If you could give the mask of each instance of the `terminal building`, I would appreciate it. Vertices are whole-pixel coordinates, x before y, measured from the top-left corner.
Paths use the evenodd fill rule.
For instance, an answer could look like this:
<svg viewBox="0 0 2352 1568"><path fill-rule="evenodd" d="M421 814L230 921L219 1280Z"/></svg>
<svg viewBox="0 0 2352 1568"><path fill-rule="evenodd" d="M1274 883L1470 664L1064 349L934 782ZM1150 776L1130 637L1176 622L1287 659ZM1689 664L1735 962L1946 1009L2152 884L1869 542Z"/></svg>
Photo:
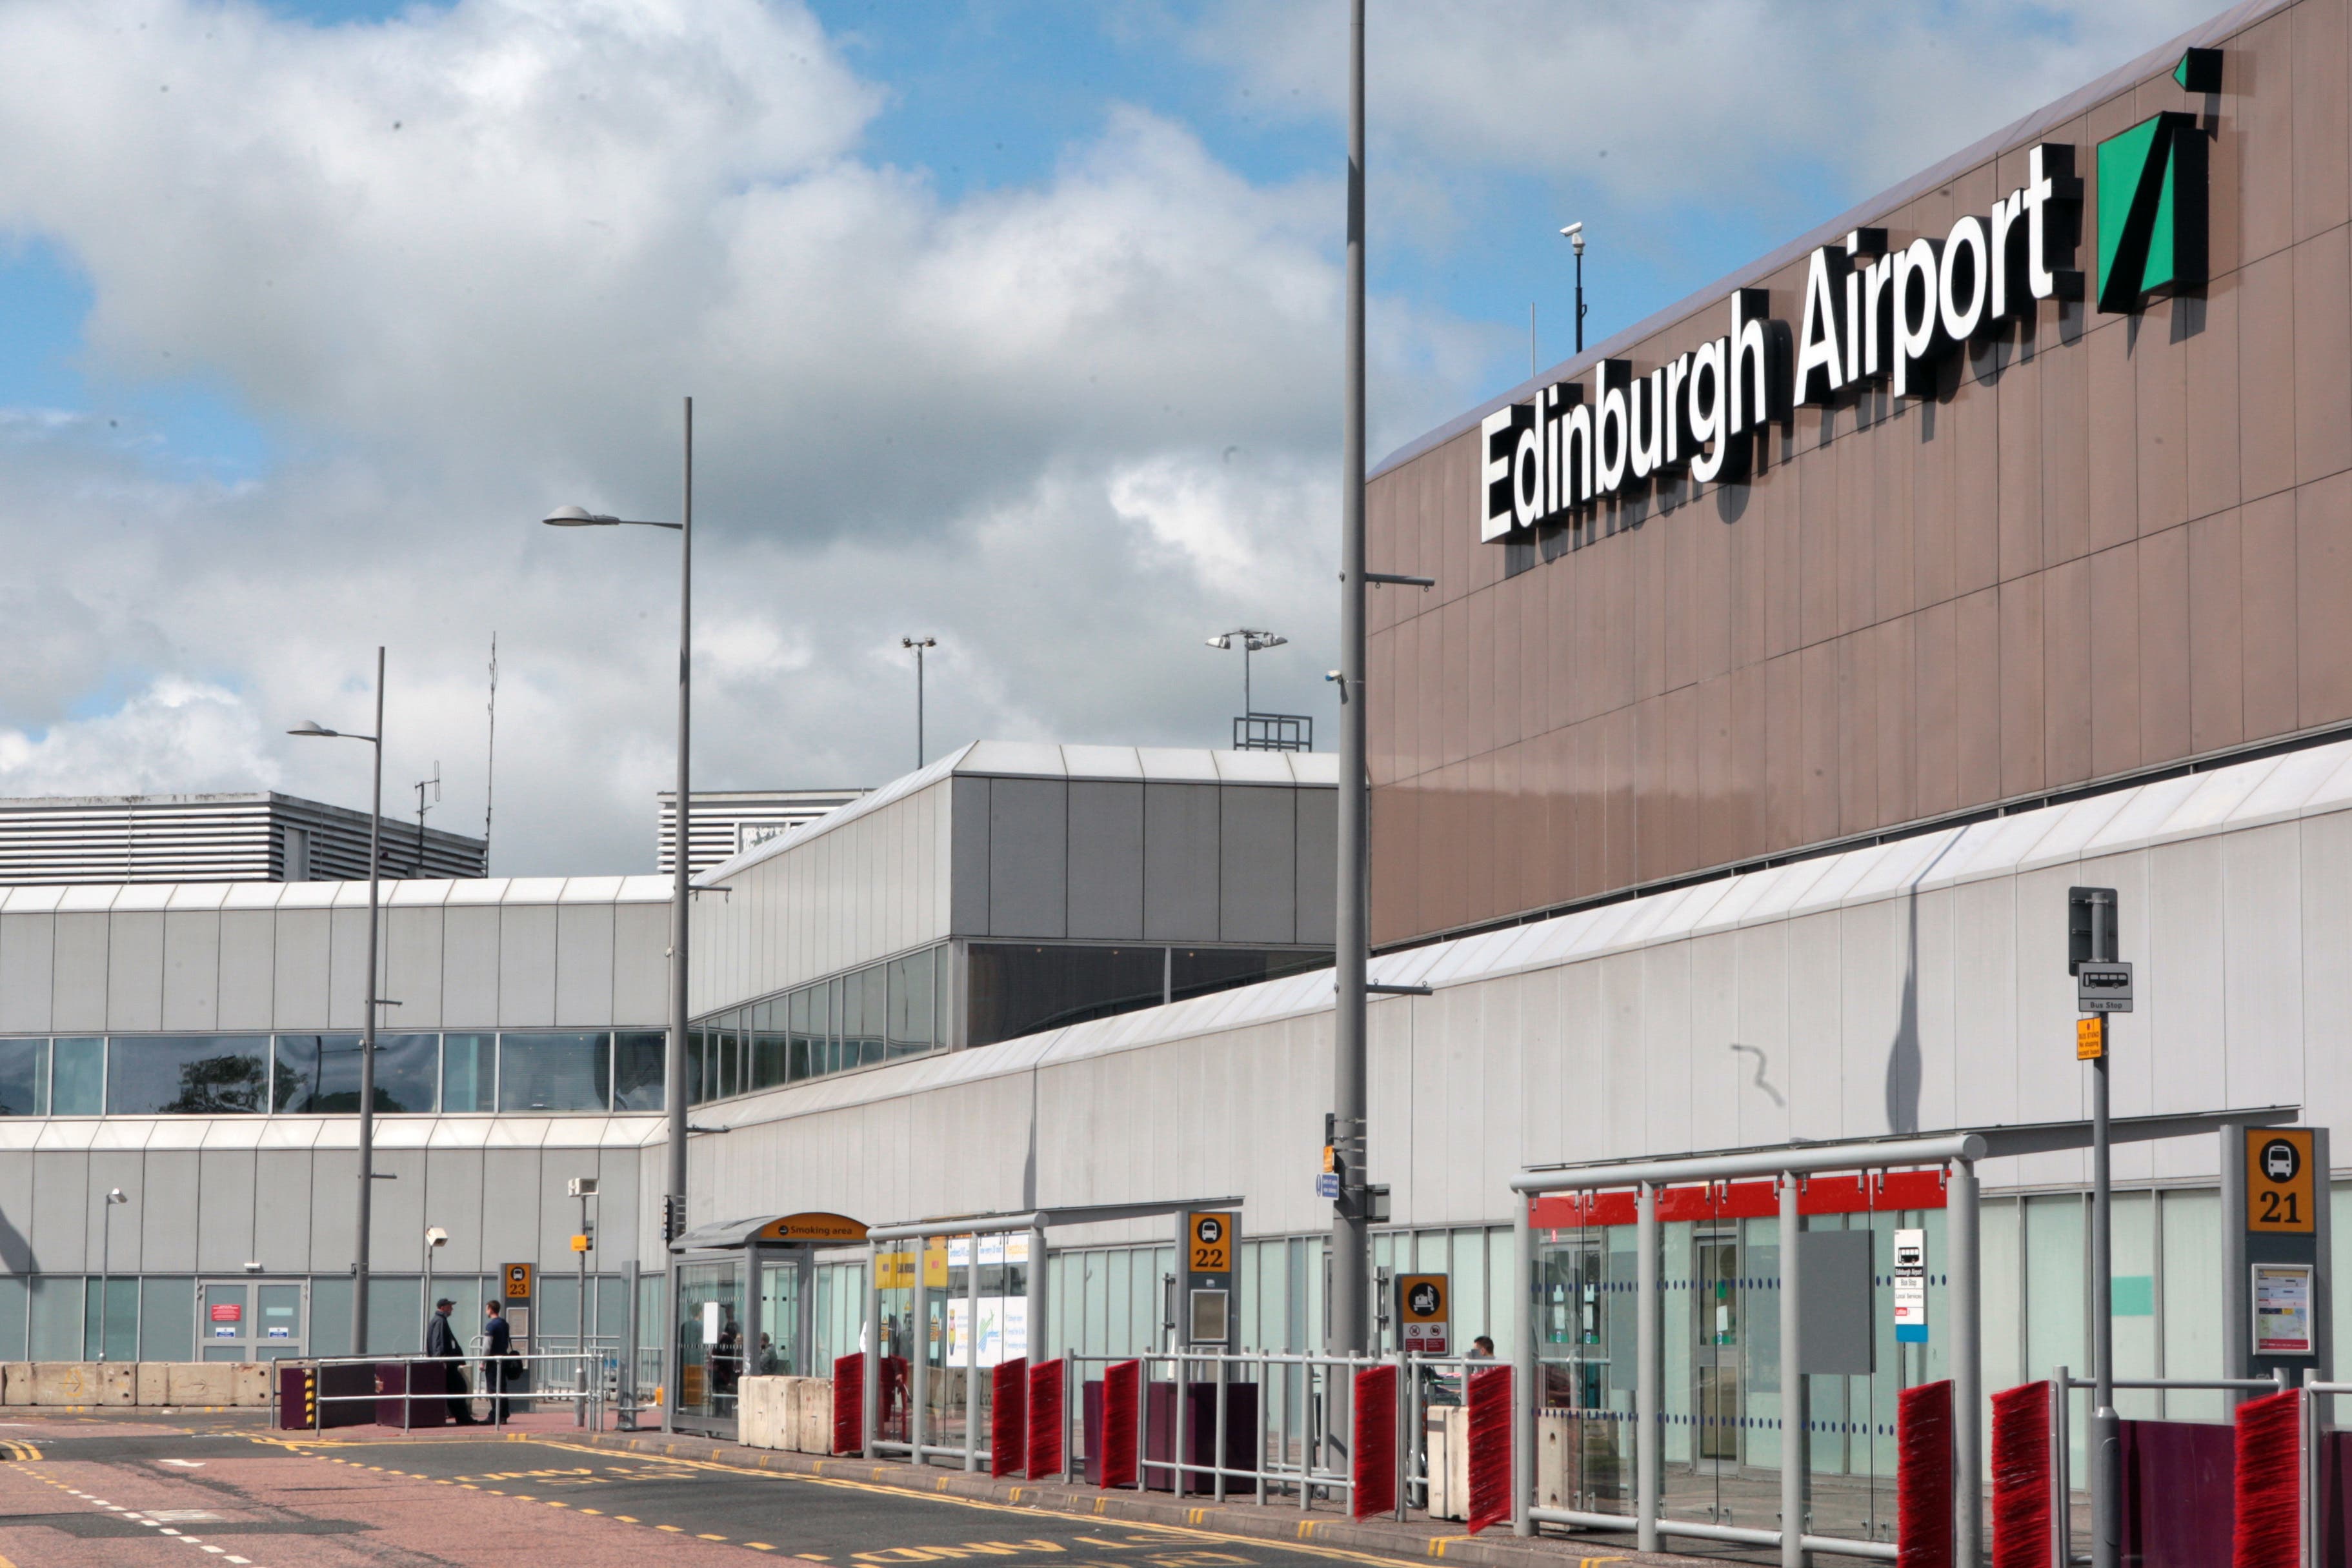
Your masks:
<svg viewBox="0 0 2352 1568"><path fill-rule="evenodd" d="M2074 1121L2088 1113L2067 962L2067 889L2112 886L2138 1001L2112 1031L2116 1116L2251 1112L2331 1126L2352 1100L2352 42L2330 0L2254 0L1971 146L1403 448L1370 479L1371 561L1437 586L1375 594L1370 665L1373 979L1403 988L1371 1004L1369 1178L1391 1189L1377 1267L1451 1274L1456 1331L1517 1348L1508 1285L1514 1173L1534 1165ZM1333 770L1328 754L981 744L701 870L692 909L690 1224L705 1240L811 1212L864 1223L1239 1195L1239 1339L1275 1351L1320 1343L1329 1210L1315 1181L1332 1081ZM356 1027L351 889L123 888L13 890L0 910L0 1032L23 1039L0 1144L0 1356L60 1353L92 1331L106 1189L173 1190L113 1217L108 1334L183 1336L198 1283L301 1280L312 1350L336 1350L332 1284L347 1262L351 1130L319 1032ZM422 1226L450 1230L443 1273L467 1285L528 1247L559 1285L569 1175L605 1173L596 1263L604 1324L700 1317L659 1284L664 884L637 878L404 884L394 893L386 986L441 1098L385 1121L402 1178L375 1238L388 1336L414 1321ZM1706 1205L1663 1224L1668 1462L1717 1486L1778 1466L1782 1394L1772 1221ZM2226 1290L2218 1141L2209 1135L2119 1147L2114 1303L2120 1377L2216 1376ZM1989 1390L2086 1359L2086 1158L2055 1151L1985 1163L1983 1344ZM1581 1409L1629 1413L1633 1229L1596 1210L1543 1226L1535 1331ZM1020 1267L1050 1276L1037 1352L1132 1352L1160 1335L1169 1227L1142 1220L1071 1227L1047 1259L965 1255L1008 1297ZM1898 1343L1878 1312L1874 1371L1811 1378L1812 1458L1839 1536L1891 1524L1895 1394L1948 1367L1948 1338ZM709 1300L762 1294L800 1366L860 1343L866 1252L843 1246L798 1273L696 1274ZM1938 1197L1911 1185L1885 1206L1823 1205L1811 1226L1869 1230L1883 1287L1896 1227L1927 1233L1929 1324L1945 1322ZM1577 1506L1622 1509L1622 1467L1596 1441ZM2126 1415L2218 1414L2213 1391L2126 1394ZM692 1415L724 1421L724 1391L699 1379ZM2321 1299L2321 1366L2346 1300Z"/></svg>

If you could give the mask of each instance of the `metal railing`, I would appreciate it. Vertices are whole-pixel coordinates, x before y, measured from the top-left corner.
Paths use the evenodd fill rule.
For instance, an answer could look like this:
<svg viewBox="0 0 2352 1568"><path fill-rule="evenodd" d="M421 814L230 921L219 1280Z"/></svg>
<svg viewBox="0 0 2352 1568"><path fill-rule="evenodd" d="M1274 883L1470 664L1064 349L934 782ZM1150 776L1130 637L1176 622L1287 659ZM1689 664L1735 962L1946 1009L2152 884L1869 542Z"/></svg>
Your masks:
<svg viewBox="0 0 2352 1568"><path fill-rule="evenodd" d="M601 1430L607 1412L620 1406L620 1356L593 1344L584 1355L577 1348L487 1357L478 1349L463 1358L434 1358L418 1355L311 1358L306 1362L319 1380L311 1406L314 1432L325 1429L329 1405L401 1405L403 1428L411 1428L416 1404L491 1401L490 1418L498 1418L500 1402L574 1405L575 1424ZM369 1371L372 1388L365 1393L329 1393L328 1368L360 1367ZM383 1389L379 1369L388 1365L404 1368L399 1391ZM463 1390L447 1387L447 1373L453 1368L463 1373Z"/></svg>
<svg viewBox="0 0 2352 1568"><path fill-rule="evenodd" d="M2072 1431L2071 1393L2096 1390L2096 1379L2073 1376L2068 1365L2053 1367L2050 1379L2053 1392L2051 1427L2053 1491L2052 1524L2053 1562L2063 1564L2091 1561L2087 1556L2077 1559L2072 1549L2072 1510L2067 1500L2072 1493L2071 1436ZM2269 1379L2114 1379L2110 1387L2122 1391L2216 1391L2247 1393L2267 1395L2287 1391L2293 1385L2284 1367Z"/></svg>

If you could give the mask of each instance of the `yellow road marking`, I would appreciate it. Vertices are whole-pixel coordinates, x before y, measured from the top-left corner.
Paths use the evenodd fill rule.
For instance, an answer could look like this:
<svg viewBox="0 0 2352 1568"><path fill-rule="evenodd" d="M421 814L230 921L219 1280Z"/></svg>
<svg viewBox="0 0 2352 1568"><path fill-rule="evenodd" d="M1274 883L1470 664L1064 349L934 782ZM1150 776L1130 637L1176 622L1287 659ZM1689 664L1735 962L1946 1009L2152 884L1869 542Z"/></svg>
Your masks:
<svg viewBox="0 0 2352 1568"><path fill-rule="evenodd" d="M654 1527L658 1531L676 1533L683 1533L682 1529L673 1525L660 1524Z"/></svg>
<svg viewBox="0 0 2352 1568"><path fill-rule="evenodd" d="M720 1535L705 1533L697 1538L709 1541L722 1542L728 1539Z"/></svg>

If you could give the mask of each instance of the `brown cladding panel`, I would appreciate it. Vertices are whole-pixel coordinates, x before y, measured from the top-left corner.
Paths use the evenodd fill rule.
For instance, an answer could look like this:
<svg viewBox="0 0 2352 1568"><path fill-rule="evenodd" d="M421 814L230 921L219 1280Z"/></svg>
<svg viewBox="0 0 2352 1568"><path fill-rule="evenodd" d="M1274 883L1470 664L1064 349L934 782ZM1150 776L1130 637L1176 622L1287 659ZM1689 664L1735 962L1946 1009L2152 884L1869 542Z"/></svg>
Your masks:
<svg viewBox="0 0 2352 1568"><path fill-rule="evenodd" d="M2292 89L2294 155L2292 188L2294 234L2299 242L2318 236L2352 219L2352 174L2347 174L2347 136L2352 134L2352 116L2347 116L2347 80L2346 66L2346 0L2302 0L2286 14L2292 19L2295 68Z"/></svg>
<svg viewBox="0 0 2352 1568"><path fill-rule="evenodd" d="M2185 313L2186 330L2183 415L2186 510L2190 518L2204 517L2237 505L2240 500L2239 327L2239 289L2236 276L2218 279L2202 298L2183 300L2176 308Z"/></svg>
<svg viewBox="0 0 2352 1568"><path fill-rule="evenodd" d="M2237 745L2245 739L2242 614L2241 516L2234 509L2189 524L2189 660L2191 748L2199 753Z"/></svg>
<svg viewBox="0 0 2352 1568"><path fill-rule="evenodd" d="M2132 351L2136 389L2137 531L2143 537L2178 525L2186 520L2184 408L2188 331L2192 318L2201 315L2202 301L2184 299L2158 301L2143 317Z"/></svg>
<svg viewBox="0 0 2352 1568"><path fill-rule="evenodd" d="M2092 694L2089 558L2062 563L2044 575L2042 599L2044 749L2047 786L2055 787L2080 783L2092 776L2091 698Z"/></svg>
<svg viewBox="0 0 2352 1568"><path fill-rule="evenodd" d="M2004 584L1999 589L2001 795L2016 795L2040 791L2049 783L2045 759L2045 675L2043 651L2043 585L2048 574L2041 574Z"/></svg>
<svg viewBox="0 0 2352 1568"><path fill-rule="evenodd" d="M2298 720L2303 728L2336 723L2352 717L2352 473L2344 473L2302 487L2296 493L2296 580L2298 594Z"/></svg>
<svg viewBox="0 0 2352 1568"><path fill-rule="evenodd" d="M1802 773L1799 843L1821 842L1836 837L1842 829L1837 791L1840 781L1839 707L1839 673L1836 643L1826 642L1812 645L1797 655L1801 675L1801 748Z"/></svg>
<svg viewBox="0 0 2352 1568"><path fill-rule="evenodd" d="M2241 537L2244 714L2248 740L2291 731L2297 724L2296 541L2294 496L2285 492L2249 503L2242 510Z"/></svg>
<svg viewBox="0 0 2352 1568"><path fill-rule="evenodd" d="M2138 545L2138 611L2139 741L2143 764L2157 764L2189 756L2192 751L2189 574L2189 529L2184 525L2146 537Z"/></svg>
<svg viewBox="0 0 2352 1568"><path fill-rule="evenodd" d="M1874 716L1877 784L1875 826L1909 821L1917 815L1916 752L1917 734L1914 709L1916 616L1906 616L1885 621L1864 636L1874 644L1872 657L1875 684Z"/></svg>
<svg viewBox="0 0 2352 1568"><path fill-rule="evenodd" d="M2004 653L2002 605L2009 588L1988 588L1961 598L1954 604L1955 708L1958 716L1956 758L1959 800L1964 804L1995 800L2008 793L2002 733L2008 700L2001 682ZM2038 663L2038 641L2033 653Z"/></svg>
<svg viewBox="0 0 2352 1568"><path fill-rule="evenodd" d="M2292 241L2294 230L2294 48L2292 16L2274 16L2232 38L2225 52L2225 115L2236 121L2241 228L2241 266L2247 266L2281 252Z"/></svg>
<svg viewBox="0 0 2352 1568"><path fill-rule="evenodd" d="M1462 752L1474 758L1489 752L1500 742L1496 718L1501 704L1496 680L1500 587L1476 593L1463 602L1463 624L1465 633L1461 683L1451 687L1454 700L1461 703L1465 714Z"/></svg>
<svg viewBox="0 0 2352 1568"><path fill-rule="evenodd" d="M2293 258L2294 384L2296 479L2308 483L2352 466L2352 270L2347 270L2347 230L2339 226L2294 247Z"/></svg>
<svg viewBox="0 0 2352 1568"><path fill-rule="evenodd" d="M1711 678L1694 688L1696 742L1695 862L1700 866L1722 865L1740 858L1738 825L1734 800L1733 735L1730 705L1734 681L1728 673Z"/></svg>
<svg viewBox="0 0 2352 1568"><path fill-rule="evenodd" d="M1958 761L1959 744L1955 604L1949 602L1926 606L1915 619L1912 646L1912 723L1916 740L1914 771L1916 812L1922 816L1936 816L1956 810L1959 802Z"/></svg>
<svg viewBox="0 0 2352 1568"><path fill-rule="evenodd" d="M1998 353L1990 346L1972 356L1963 385L1948 410L1953 426L1951 508L1948 529L1951 572L1948 587L1932 583L1929 573L1941 570L1941 556L1915 562L1917 587L1915 601L1924 607L1998 582L2000 554L2000 493L2001 488L2000 406L1997 394Z"/></svg>
<svg viewBox="0 0 2352 1568"><path fill-rule="evenodd" d="M1867 628L1839 638L1835 644L1837 695L1837 836L1866 833L1879 825L1878 795L1876 640L1874 629Z"/></svg>
<svg viewBox="0 0 2352 1568"><path fill-rule="evenodd" d="M2043 348L2037 357L2040 378L2042 540L2044 568L2081 557L2089 549L2088 398L2091 347L2077 335L2074 341ZM2079 328L2079 321L2060 327L2061 335ZM2069 307L2070 317L2079 312L2080 307Z"/></svg>
<svg viewBox="0 0 2352 1568"><path fill-rule="evenodd" d="M1666 822L1656 875L1672 877L1698 868L1696 810L1698 789L1699 719L1696 686L1684 686L1665 694L1661 700L1664 736Z"/></svg>
<svg viewBox="0 0 2352 1568"><path fill-rule="evenodd" d="M2135 541L2095 554L2088 559L2089 680L2085 689L2092 774L2109 774L2131 771L2141 763L2138 545Z"/></svg>
<svg viewBox="0 0 2352 1568"><path fill-rule="evenodd" d="M1793 845L1804 843L1804 751L1801 655L1791 651L1764 665L1764 700L1767 715L1765 740L1765 814L1767 842Z"/></svg>
<svg viewBox="0 0 2352 1568"><path fill-rule="evenodd" d="M2045 563L2042 517L2041 388L2042 362L2030 353L2031 339L2024 340L1996 387L2000 447L1998 540L2000 580L2005 581L2042 570Z"/></svg>
<svg viewBox="0 0 2352 1568"><path fill-rule="evenodd" d="M2241 494L2249 500L2274 494L2294 483L2296 422L2293 298L2294 268L2292 254L2279 252L2250 265L2238 275L2240 367L2239 388Z"/></svg>
<svg viewBox="0 0 2352 1568"><path fill-rule="evenodd" d="M2109 549L2138 532L2137 393L2132 339L2148 320L2096 316L2086 339L2088 376L2086 436L2089 516L2084 547L2091 552Z"/></svg>

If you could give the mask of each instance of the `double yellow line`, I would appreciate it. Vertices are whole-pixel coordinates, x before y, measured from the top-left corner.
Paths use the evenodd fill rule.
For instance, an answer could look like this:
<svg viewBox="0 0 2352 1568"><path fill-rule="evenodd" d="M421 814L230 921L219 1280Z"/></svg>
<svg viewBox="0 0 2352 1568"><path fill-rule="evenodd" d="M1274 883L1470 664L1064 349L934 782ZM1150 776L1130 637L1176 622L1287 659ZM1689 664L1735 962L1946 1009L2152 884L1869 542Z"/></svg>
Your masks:
<svg viewBox="0 0 2352 1568"><path fill-rule="evenodd" d="M14 1441L0 1441L0 1458L18 1462L40 1461L43 1457L39 1449L32 1444Z"/></svg>

